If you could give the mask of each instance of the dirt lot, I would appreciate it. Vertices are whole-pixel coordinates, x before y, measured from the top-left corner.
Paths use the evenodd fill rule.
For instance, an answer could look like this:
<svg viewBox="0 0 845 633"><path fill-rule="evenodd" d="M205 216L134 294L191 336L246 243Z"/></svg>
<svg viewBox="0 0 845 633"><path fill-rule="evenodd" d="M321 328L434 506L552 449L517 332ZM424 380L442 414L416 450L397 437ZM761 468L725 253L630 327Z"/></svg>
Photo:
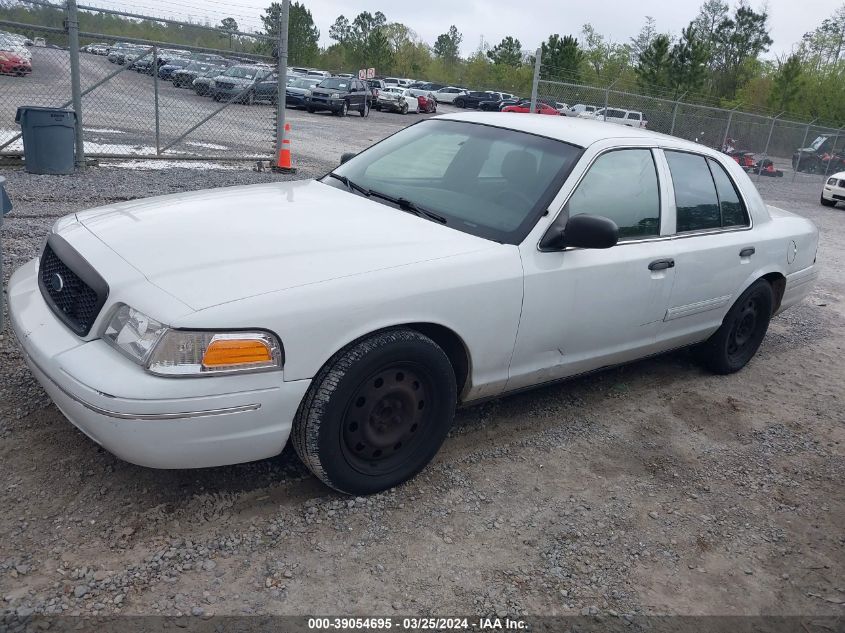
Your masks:
<svg viewBox="0 0 845 633"><path fill-rule="evenodd" d="M197 471L155 471L129 465L98 448L62 417L26 370L10 333L0 336L0 605L5 613L245 615L249 614L601 614L756 614L845 615L845 386L845 210L818 206L818 184L792 184L785 178L759 183L768 201L812 218L821 229L821 279L810 300L774 320L760 353L744 371L726 378L707 374L684 351L464 410L435 462L413 481L387 493L354 500L331 492L306 473L289 449L279 458L245 465ZM104 167L81 175L47 178L6 171L16 209L3 228L5 282L11 270L37 254L46 229L58 215L111 201L210 186L271 180L279 177L240 169L210 171L174 169L154 173ZM330 166L313 160L296 177L309 177Z"/></svg>

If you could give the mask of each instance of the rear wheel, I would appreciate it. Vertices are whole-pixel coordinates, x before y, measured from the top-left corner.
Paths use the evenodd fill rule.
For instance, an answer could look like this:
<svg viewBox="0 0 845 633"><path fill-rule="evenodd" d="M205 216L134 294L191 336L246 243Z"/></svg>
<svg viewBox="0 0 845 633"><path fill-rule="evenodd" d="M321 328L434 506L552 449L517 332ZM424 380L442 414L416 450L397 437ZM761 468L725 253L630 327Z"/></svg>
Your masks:
<svg viewBox="0 0 845 633"><path fill-rule="evenodd" d="M308 113L312 113L312 115L315 111L315 109L313 107L309 106L306 108Z"/></svg>
<svg viewBox="0 0 845 633"><path fill-rule="evenodd" d="M454 371L445 352L429 338L413 330L397 329L374 334L338 352L317 375L296 416L291 435L293 446L306 466L328 486L349 494L371 494L394 486L412 477L425 467L437 452L451 426L457 397Z"/></svg>
<svg viewBox="0 0 845 633"><path fill-rule="evenodd" d="M836 205L836 201L834 200L830 200L826 199L823 195L820 198L820 203L824 206L828 207L832 207Z"/></svg>
<svg viewBox="0 0 845 633"><path fill-rule="evenodd" d="M466 103L464 99L458 98L460 99L456 99L453 103L456 107L462 108L466 107Z"/></svg>
<svg viewBox="0 0 845 633"><path fill-rule="evenodd" d="M740 370L747 364L757 351L766 333L774 306L774 295L771 285L765 280L761 279L752 284L739 298L727 313L720 328L704 343L698 348L698 354L709 369L718 374L729 374Z"/></svg>

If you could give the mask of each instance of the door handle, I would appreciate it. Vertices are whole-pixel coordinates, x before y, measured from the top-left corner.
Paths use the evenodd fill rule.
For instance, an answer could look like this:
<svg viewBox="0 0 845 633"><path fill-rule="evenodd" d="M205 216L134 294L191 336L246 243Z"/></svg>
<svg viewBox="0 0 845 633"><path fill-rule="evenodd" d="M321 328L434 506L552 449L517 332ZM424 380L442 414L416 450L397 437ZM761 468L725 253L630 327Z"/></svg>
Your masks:
<svg viewBox="0 0 845 633"><path fill-rule="evenodd" d="M669 268L673 268L675 265L674 259L668 258L670 259L662 259L656 260L652 262L648 265L649 270L654 271L664 270Z"/></svg>
<svg viewBox="0 0 845 633"><path fill-rule="evenodd" d="M752 256L756 251L754 247L749 247L741 250L739 254L740 257L743 258Z"/></svg>

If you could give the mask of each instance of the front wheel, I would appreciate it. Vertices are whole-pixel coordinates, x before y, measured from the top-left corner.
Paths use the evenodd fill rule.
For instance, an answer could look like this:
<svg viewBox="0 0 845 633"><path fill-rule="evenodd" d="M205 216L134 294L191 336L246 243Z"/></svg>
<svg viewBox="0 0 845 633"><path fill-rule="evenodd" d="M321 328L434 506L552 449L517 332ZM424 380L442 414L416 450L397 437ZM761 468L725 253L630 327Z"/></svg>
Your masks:
<svg viewBox="0 0 845 633"><path fill-rule="evenodd" d="M370 105L369 102L365 102L362 107L359 111L360 116L363 117L367 117L369 114L370 109Z"/></svg>
<svg viewBox="0 0 845 633"><path fill-rule="evenodd" d="M407 114L409 110L409 107L406 102L401 108L401 111L400 109L401 114L405 115Z"/></svg>
<svg viewBox="0 0 845 633"><path fill-rule="evenodd" d="M341 107L337 112L337 116L343 117L347 116L348 112L348 104L345 100Z"/></svg>
<svg viewBox="0 0 845 633"><path fill-rule="evenodd" d="M774 303L774 294L771 286L766 280L762 279L752 284L739 298L727 313L720 328L698 349L699 356L710 370L718 374L729 374L739 371L748 363L757 351L766 333L772 314Z"/></svg>
<svg viewBox="0 0 845 633"><path fill-rule="evenodd" d="M464 108L466 105L465 101L462 99L458 99L453 102L453 103L456 107L460 108Z"/></svg>
<svg viewBox="0 0 845 633"><path fill-rule="evenodd" d="M820 203L824 206L828 207L832 207L836 205L836 200L828 200L822 195L820 198Z"/></svg>
<svg viewBox="0 0 845 633"><path fill-rule="evenodd" d="M331 488L349 494L372 494L397 485L411 478L426 466L439 449L452 424L457 396L454 370L444 351L428 337L409 329L393 329L374 334L348 346L333 356L315 378L296 415L291 436L294 448L309 470Z"/></svg>

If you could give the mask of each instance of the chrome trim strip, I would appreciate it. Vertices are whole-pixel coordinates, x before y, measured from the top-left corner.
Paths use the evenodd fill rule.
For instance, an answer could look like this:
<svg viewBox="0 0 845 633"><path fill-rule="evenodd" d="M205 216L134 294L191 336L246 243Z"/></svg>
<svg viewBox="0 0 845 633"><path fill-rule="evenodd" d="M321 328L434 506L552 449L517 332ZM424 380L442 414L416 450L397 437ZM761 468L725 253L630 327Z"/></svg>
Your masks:
<svg viewBox="0 0 845 633"><path fill-rule="evenodd" d="M731 300L731 295L724 296L710 299L694 303L668 309L663 320L668 321L705 312L725 306Z"/></svg>
<svg viewBox="0 0 845 633"><path fill-rule="evenodd" d="M188 419L255 411L261 408L261 404L257 403L216 409L187 412L161 413L157 414L131 413L118 412L103 408L86 401L61 386L38 365L19 340L20 347L26 359L30 363L58 389L65 395L82 406L95 413L116 419L148 421Z"/></svg>

